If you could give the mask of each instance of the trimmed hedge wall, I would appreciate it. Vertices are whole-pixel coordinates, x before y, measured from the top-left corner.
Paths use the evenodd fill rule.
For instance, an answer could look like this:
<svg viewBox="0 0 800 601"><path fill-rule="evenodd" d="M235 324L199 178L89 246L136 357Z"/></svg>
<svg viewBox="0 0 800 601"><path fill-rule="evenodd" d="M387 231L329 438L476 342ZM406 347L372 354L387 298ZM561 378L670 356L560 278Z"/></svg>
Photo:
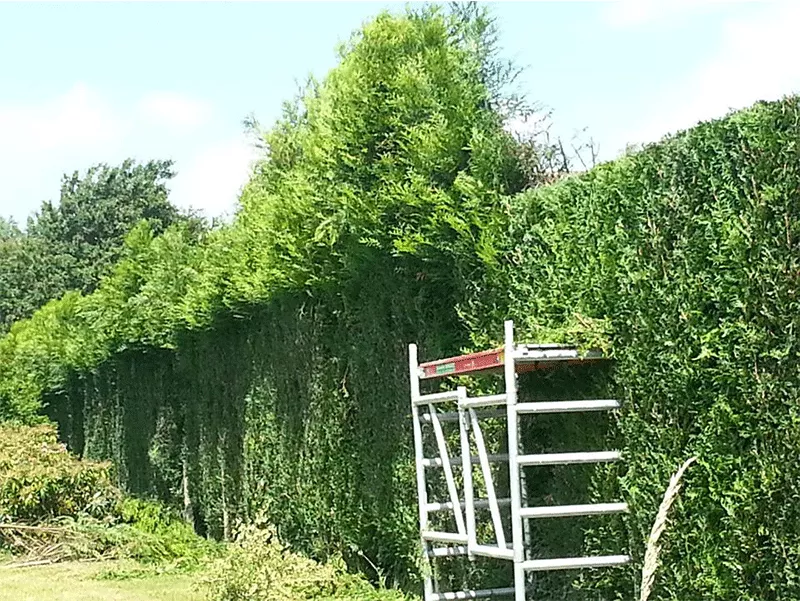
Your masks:
<svg viewBox="0 0 800 601"><path fill-rule="evenodd" d="M473 284L475 293L456 316L425 281L415 277L416 267L391 259L350 282L345 294L308 300L292 296L269 304L255 317L222 320L206 333L186 334L168 360L136 351L112 360L78 386L90 402L147 403L183 407L195 500L212 532L224 530L220 474L225 473L227 511L241 516L264 508L289 540L314 554L363 552L398 578L415 571L416 515L407 400L405 343L418 340L426 356L438 356L465 347L481 347L498 338L503 318L515 318L521 339L580 339L591 345L605 341L614 358L611 368L564 378L522 379L524 394L541 398L608 389L625 403L613 427L594 434L583 425L539 424L530 435L542 448L583 448L617 439L627 461L580 476L596 500L622 497L633 509L625 521L587 521L549 531L534 531L534 536L565 552L617 552L628 549L638 562L631 568L582 574L569 586L572 576L538 577L539 598L632 599L636 593L636 574L655 511L671 474L688 455L697 454L669 527L654 599L793 599L798 597L800 494L797 309L800 180L798 100L789 98L731 115L564 182L513 198L500 260ZM152 446L158 426L137 427L126 454L130 484L154 492L156 481L131 476L158 455L132 444L145 431ZM530 478L532 499L574 489L565 472L553 471ZM87 437L87 448L103 449L96 435ZM159 424L158 409L152 408L150 424Z"/></svg>
<svg viewBox="0 0 800 601"><path fill-rule="evenodd" d="M479 301L471 312L474 332L487 331L508 314L533 335L588 317L604 320L614 358L613 381L624 406L618 423L627 463L620 488L633 510L625 528L589 532L586 544L598 550L628 539L638 560L669 477L686 457L696 453L700 462L688 471L682 498L666 535L668 542L657 583L656 599L800 599L800 346L800 103L796 97L766 103L713 122L549 188L516 197L512 203L505 265L488 276L501 309L488 313ZM633 597L626 579L596 574L586 585L604 599Z"/></svg>
<svg viewBox="0 0 800 601"><path fill-rule="evenodd" d="M115 461L120 481L135 492L154 494L183 506L202 530L219 537L261 509L296 547L320 557L341 552L352 564L381 566L394 582L410 585L418 578L415 501L405 344L419 342L425 359L498 343L504 318L515 318L520 339L601 345L613 354L613 364L603 369L524 377L523 394L537 399L616 393L625 405L612 423L535 422L527 439L542 448L621 444L626 462L576 474L549 469L528 480L531 499L563 501L586 486L595 499L622 498L633 507L628 518L534 526L537 553L631 552L638 561L630 569L535 577L536 599L633 599L644 542L669 476L689 454L697 455L670 526L654 599L800 599L800 493L797 307L800 223L800 109L796 97L754 106L547 188L515 196L523 184L514 146L492 108L481 59L469 50L474 25L430 11L398 17L380 16L352 40L337 68L268 134L271 153L245 190L236 223L196 246L177 229L157 238L140 228L130 236L125 258L92 296L66 295L0 340L0 416L32 420L43 404L74 449ZM452 568L444 573L453 583L473 575L491 585L508 579L504 570L475 564L474 575Z"/></svg>

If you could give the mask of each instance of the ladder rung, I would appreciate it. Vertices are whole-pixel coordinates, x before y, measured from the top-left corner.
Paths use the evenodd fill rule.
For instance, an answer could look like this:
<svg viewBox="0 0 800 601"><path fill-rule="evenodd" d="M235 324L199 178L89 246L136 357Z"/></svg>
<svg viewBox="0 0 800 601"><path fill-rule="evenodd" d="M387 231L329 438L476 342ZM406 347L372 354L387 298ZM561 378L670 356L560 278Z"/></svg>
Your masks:
<svg viewBox="0 0 800 601"><path fill-rule="evenodd" d="M433 593L428 597L428 601L453 601L471 599L481 599L499 596L510 596L515 594L515 590L512 586L508 588L501 588L478 590L470 590L439 593Z"/></svg>
<svg viewBox="0 0 800 601"><path fill-rule="evenodd" d="M630 560L629 556L625 555L617 555L615 556L602 556L530 560L526 561L521 564L523 569L527 571L543 571L573 569L607 567L617 566L627 564Z"/></svg>
<svg viewBox="0 0 800 601"><path fill-rule="evenodd" d="M442 459L437 457L438 458L424 458L421 464L425 467L442 467ZM496 463L508 461L508 454L490 454L487 456L489 463ZM450 462L452 467L462 467L461 457L450 457ZM471 456L471 463L474 465L479 465L480 461L479 456Z"/></svg>
<svg viewBox="0 0 800 601"><path fill-rule="evenodd" d="M461 545L456 546L436 547L426 551L426 557L440 557L459 556L468 555L468 550L467 546Z"/></svg>
<svg viewBox="0 0 800 601"><path fill-rule="evenodd" d="M414 402L415 405L420 405L434 403L457 400L459 396L458 391L445 391L436 393L420 395Z"/></svg>
<svg viewBox="0 0 800 601"><path fill-rule="evenodd" d="M487 409L489 410L476 411L476 417L479 419L502 418L506 417L507 414L505 409ZM440 422L457 422L459 419L459 412L438 412L437 416ZM429 413L426 412L421 415L421 419L426 422L430 422L431 418Z"/></svg>
<svg viewBox="0 0 800 601"><path fill-rule="evenodd" d="M530 507L521 508L520 516L524 518L547 518L554 517L585 516L628 512L628 507L626 503L602 503L600 504L566 505L554 506Z"/></svg>
<svg viewBox="0 0 800 601"><path fill-rule="evenodd" d="M504 394L489 395L480 397L469 397L460 403L460 406L466 408L480 408L506 404L507 400L507 396L504 392Z"/></svg>
<svg viewBox="0 0 800 601"><path fill-rule="evenodd" d="M428 503L425 507L427 512L433 512L447 510L452 510L453 506L452 502L445 502L443 503ZM473 505L477 510L490 507L488 499L475 499ZM501 498L497 500L499 506L505 506L510 505L510 498ZM463 508L466 507L466 503L462 501L459 505Z"/></svg>
<svg viewBox="0 0 800 601"><path fill-rule="evenodd" d="M619 408L620 404L619 400L607 399L600 400L581 400L559 401L545 401L520 403L516 405L517 412L523 414L534 414L576 412L584 412L610 410Z"/></svg>
<svg viewBox="0 0 800 601"><path fill-rule="evenodd" d="M424 541L437 542L461 544L465 544L469 541L467 535L462 535L457 533L453 533L432 531L422 531L422 537Z"/></svg>
<svg viewBox="0 0 800 601"><path fill-rule="evenodd" d="M506 559L513 560L514 556L513 549L501 548L496 546L482 545L472 545L469 549L470 552L475 555L483 556L501 559Z"/></svg>
<svg viewBox="0 0 800 601"><path fill-rule="evenodd" d="M517 459L519 466L525 466L567 465L573 464L596 463L615 461L620 459L621 455L619 451L604 451L600 452L553 453L545 454L520 455Z"/></svg>

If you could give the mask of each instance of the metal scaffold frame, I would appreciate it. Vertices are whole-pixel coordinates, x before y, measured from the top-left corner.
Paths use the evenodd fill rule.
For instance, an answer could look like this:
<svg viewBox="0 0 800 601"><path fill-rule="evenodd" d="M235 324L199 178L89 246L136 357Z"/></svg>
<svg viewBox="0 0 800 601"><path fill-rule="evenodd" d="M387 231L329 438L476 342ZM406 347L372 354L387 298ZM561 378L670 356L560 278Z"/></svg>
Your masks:
<svg viewBox="0 0 800 601"><path fill-rule="evenodd" d="M525 572L618 566L630 562L627 555L532 559L526 556L525 520L574 516L589 516L627 512L627 504L618 502L591 504L526 507L523 468L531 466L587 464L620 460L618 451L524 454L518 424L519 416L553 413L602 411L617 409L620 403L614 399L517 402L517 377L519 373L603 359L598 353L581 353L573 346L552 344L514 344L513 322L505 321L505 347L484 352L419 364L416 344L409 345L409 365L421 546L426 561L449 556L488 557L512 561L514 566L513 587L445 592L438 591L429 570L424 582L424 601L446 601L511 596L517 601L526 601ZM504 375L505 393L471 398L463 385L452 391L420 394L421 381L463 374L474 375L500 372ZM480 421L486 417L503 418L507 420L508 454L488 454ZM426 469L442 469L449 500L442 502L429 502ZM476 534L476 508L488 508L497 544L479 544ZM507 464L509 479L509 498L497 498L491 463ZM459 426L460 455L454 457L450 455L441 423L456 421ZM432 512L451 512L456 532L435 531L430 528L429 516ZM475 499L473 484L473 467L479 465L487 493L486 499ZM435 438L438 457L425 457L423 441L425 432ZM507 540L499 507L509 505L511 515L511 537ZM453 472L453 466L461 469L463 499L459 492ZM456 403L458 412L439 411L443 403ZM477 450L477 456L471 455L473 445Z"/></svg>

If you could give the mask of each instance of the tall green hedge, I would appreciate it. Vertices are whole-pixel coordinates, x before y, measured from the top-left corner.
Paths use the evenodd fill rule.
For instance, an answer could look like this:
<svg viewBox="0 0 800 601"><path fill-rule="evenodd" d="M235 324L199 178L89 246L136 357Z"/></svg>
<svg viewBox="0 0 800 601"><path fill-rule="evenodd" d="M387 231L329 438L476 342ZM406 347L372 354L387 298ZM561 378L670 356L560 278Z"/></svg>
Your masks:
<svg viewBox="0 0 800 601"><path fill-rule="evenodd" d="M537 553L632 552L633 568L535 579L538 599L632 599L644 541L669 476L689 454L697 455L670 528L654 599L794 599L798 597L798 429L796 320L800 114L797 98L761 104L544 189L517 195L524 183L513 140L503 132L479 51L486 22L426 10L374 20L343 48L341 65L306 94L265 137L270 150L245 190L236 222L197 243L178 227L156 238L145 227L134 231L116 271L90 296L71 294L47 306L0 341L0 416L35 421L43 405L72 445L89 456L114 458L120 480L130 489L171 499L211 535L224 536L235 522L263 510L289 542L317 556L338 552L354 563L378 565L398 582L412 583L417 575L416 515L405 344L419 341L426 359L498 342L503 319L514 317L521 338L601 344L614 359L607 367L522 379L523 394L534 399L616 393L625 405L612 422L533 422L525 439L543 449L621 444L626 462L572 476L561 470L540 471L527 480L532 500L567 502L586 485L593 498L621 497L633 508L627 519L567 522L533 530ZM508 575L474 566L490 585Z"/></svg>
<svg viewBox="0 0 800 601"><path fill-rule="evenodd" d="M656 599L795 599L800 597L800 460L800 356L798 287L800 275L800 101L793 97L766 103L698 127L662 143L546 189L515 197L511 207L504 266L488 276L496 302L476 301L470 316L474 332L485 332L509 315L532 335L588 318L602 319L614 356L613 382L624 405L618 422L627 467L620 481L622 495L633 510L625 528L598 530L586 535L589 547L612 550L620 541L631 540L635 559L641 560L645 540L670 474L690 455L697 455L700 462L689 470L679 506L669 527ZM584 584L607 598L633 598L627 581L598 574ZM594 485L605 486L600 475Z"/></svg>
<svg viewBox="0 0 800 601"><path fill-rule="evenodd" d="M0 342L0 416L36 420L43 405L72 447L90 456L114 458L121 483L132 491L157 494L182 506L200 528L215 536L228 536L236 521L263 510L293 544L320 557L338 551L352 562L381 565L392 579L405 582L418 578L409 441L405 343L419 339L430 353L453 353L470 341L456 311L486 259L491 261L502 196L526 185L514 139L504 130L493 86L501 72L488 53L489 21L473 6L448 12L428 7L395 15L382 14L362 28L340 49L340 64L321 82L312 83L264 137L268 150L244 190L235 222L196 242L185 228L176 227L155 238L145 225L130 233L122 260L92 295L69 294L14 327Z"/></svg>

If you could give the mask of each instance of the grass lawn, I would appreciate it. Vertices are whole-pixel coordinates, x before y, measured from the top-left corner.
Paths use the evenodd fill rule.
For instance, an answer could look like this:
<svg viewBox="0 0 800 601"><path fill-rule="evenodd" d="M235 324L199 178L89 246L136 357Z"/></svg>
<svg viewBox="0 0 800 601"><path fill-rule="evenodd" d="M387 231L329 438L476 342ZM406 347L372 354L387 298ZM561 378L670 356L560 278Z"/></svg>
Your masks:
<svg viewBox="0 0 800 601"><path fill-rule="evenodd" d="M120 580L98 580L93 578L100 572L113 568L118 569L133 565L119 562L69 563L23 568L9 568L0 564L0 601L202 601L204 595L195 588L196 577L189 575L158 575Z"/></svg>

